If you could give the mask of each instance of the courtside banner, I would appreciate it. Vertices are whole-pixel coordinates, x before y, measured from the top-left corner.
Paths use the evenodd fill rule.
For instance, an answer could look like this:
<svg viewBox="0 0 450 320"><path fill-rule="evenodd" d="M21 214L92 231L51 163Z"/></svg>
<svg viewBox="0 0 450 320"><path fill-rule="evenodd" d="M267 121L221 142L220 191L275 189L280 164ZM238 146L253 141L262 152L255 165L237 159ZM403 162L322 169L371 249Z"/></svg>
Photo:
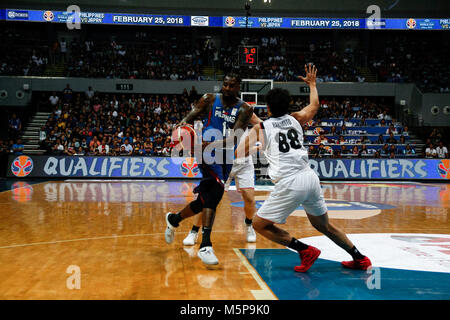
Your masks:
<svg viewBox="0 0 450 320"><path fill-rule="evenodd" d="M445 180L450 181L450 159L444 159L440 160L434 159L319 159L310 159L311 166L321 179L366 179L377 180L375 179L387 180L391 179L396 180Z"/></svg>
<svg viewBox="0 0 450 320"><path fill-rule="evenodd" d="M108 178L202 178L197 162L194 158L146 157L115 157L65 156L34 156L22 155L20 156L10 156L8 163L7 176L14 178ZM319 159L310 159L311 166L321 179L344 179L365 180L369 179L390 180L445 180L450 181L450 159Z"/></svg>
<svg viewBox="0 0 450 320"><path fill-rule="evenodd" d="M17 178L32 178L36 177L43 178L184 178L202 178L197 162L192 158L148 157L112 157L68 156L37 156L21 155L19 156L10 156L8 163L7 176Z"/></svg>

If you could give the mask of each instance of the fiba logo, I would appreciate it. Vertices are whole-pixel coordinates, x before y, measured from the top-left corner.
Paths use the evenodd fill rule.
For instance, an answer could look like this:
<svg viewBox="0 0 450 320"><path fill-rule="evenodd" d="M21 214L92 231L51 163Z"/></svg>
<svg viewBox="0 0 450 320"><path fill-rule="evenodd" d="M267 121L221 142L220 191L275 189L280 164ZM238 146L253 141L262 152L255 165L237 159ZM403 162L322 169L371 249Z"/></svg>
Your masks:
<svg viewBox="0 0 450 320"><path fill-rule="evenodd" d="M416 27L416 23L415 19L410 18L410 19L407 20L406 25L408 28L409 29L414 29Z"/></svg>
<svg viewBox="0 0 450 320"><path fill-rule="evenodd" d="M13 184L11 188L12 193L12 197L15 201L20 202L27 202L31 200L32 199L33 189L31 185L23 181L18 181Z"/></svg>
<svg viewBox="0 0 450 320"><path fill-rule="evenodd" d="M199 173L199 169L198 164L195 159L190 157L191 158L186 158L182 163L180 167L181 172L183 176L188 177L196 177Z"/></svg>
<svg viewBox="0 0 450 320"><path fill-rule="evenodd" d="M234 18L230 16L228 16L225 21L225 24L229 27L231 27L235 25L235 18Z"/></svg>
<svg viewBox="0 0 450 320"><path fill-rule="evenodd" d="M15 176L20 177L25 177L29 175L32 171L34 166L32 159L28 156L22 155L23 156L19 156L12 161L11 167L11 171Z"/></svg>
<svg viewBox="0 0 450 320"><path fill-rule="evenodd" d="M54 19L54 15L52 11L45 11L43 15L44 20L49 21L49 22L53 20Z"/></svg>
<svg viewBox="0 0 450 320"><path fill-rule="evenodd" d="M442 159L438 165L438 171L440 176L445 179L450 179L450 160L448 159L444 159L443 161Z"/></svg>

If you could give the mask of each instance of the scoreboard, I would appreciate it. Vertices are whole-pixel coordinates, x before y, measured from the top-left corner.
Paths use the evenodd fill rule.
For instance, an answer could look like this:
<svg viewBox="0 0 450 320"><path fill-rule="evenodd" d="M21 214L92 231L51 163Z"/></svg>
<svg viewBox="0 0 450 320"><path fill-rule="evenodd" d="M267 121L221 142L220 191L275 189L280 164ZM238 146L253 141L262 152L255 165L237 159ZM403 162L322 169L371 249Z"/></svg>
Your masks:
<svg viewBox="0 0 450 320"><path fill-rule="evenodd" d="M238 51L238 64L241 66L254 66L258 65L258 46L239 46Z"/></svg>

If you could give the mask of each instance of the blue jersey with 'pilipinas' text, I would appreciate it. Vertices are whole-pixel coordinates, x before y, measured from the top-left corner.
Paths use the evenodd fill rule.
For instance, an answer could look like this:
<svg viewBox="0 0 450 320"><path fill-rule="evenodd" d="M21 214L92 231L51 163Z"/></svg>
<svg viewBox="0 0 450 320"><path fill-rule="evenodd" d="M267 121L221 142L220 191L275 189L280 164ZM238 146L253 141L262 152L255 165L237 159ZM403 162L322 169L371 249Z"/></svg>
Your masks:
<svg viewBox="0 0 450 320"><path fill-rule="evenodd" d="M216 94L215 99L210 111L203 119L202 139L205 141L211 142L224 139L230 135L231 131L234 127L238 116L240 107L244 103L240 98L234 107L224 108L221 97L221 94ZM227 180L231 169L234 156L234 144L233 147L228 153L226 149L216 149L210 153L204 152L202 164L199 166L204 179L212 178L222 184Z"/></svg>
<svg viewBox="0 0 450 320"><path fill-rule="evenodd" d="M203 122L203 140L211 142L216 140L220 136L221 139L228 137L230 132L234 127L238 116L239 110L243 102L240 98L234 107L224 109L221 98L222 94L216 94L215 98L214 103L209 113L204 117ZM208 133L209 129L212 132Z"/></svg>

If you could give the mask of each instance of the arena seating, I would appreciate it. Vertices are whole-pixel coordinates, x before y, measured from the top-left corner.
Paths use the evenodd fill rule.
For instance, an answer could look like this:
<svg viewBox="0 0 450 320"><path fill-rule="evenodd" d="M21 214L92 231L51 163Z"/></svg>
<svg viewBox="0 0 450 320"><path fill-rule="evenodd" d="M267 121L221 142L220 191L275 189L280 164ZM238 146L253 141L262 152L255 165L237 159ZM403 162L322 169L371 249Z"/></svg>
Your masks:
<svg viewBox="0 0 450 320"><path fill-rule="evenodd" d="M449 51L448 41L443 41L441 34L417 33L412 34L392 32L388 34L372 34L368 43L363 44L360 40L344 46L329 33L320 33L320 37L315 37L313 32L304 36L289 32L280 32L276 35L266 34L259 30L253 30L247 43L260 46L258 67L243 67L237 65L237 48L242 42L244 33L233 33L225 45L216 44L207 36L195 37L192 30L181 28L176 32L168 31L136 29L136 35L130 38L129 33L115 29L108 30L108 38L100 37L94 31L89 38L67 40L67 54L62 54L59 49L60 41L56 40L48 41L43 26L23 24L19 27L4 24L0 39L4 45L0 51L0 75L58 76L98 78L152 79L183 80L200 80L217 79L218 75L231 71L239 72L243 78L273 79L277 81L300 81L297 76L302 74L304 63L314 63L320 71L318 82L362 82L367 81L390 82L415 82L423 92L450 92L449 86L450 68L445 61ZM221 38L221 33L216 32L215 37ZM207 72L212 69L212 75Z"/></svg>

